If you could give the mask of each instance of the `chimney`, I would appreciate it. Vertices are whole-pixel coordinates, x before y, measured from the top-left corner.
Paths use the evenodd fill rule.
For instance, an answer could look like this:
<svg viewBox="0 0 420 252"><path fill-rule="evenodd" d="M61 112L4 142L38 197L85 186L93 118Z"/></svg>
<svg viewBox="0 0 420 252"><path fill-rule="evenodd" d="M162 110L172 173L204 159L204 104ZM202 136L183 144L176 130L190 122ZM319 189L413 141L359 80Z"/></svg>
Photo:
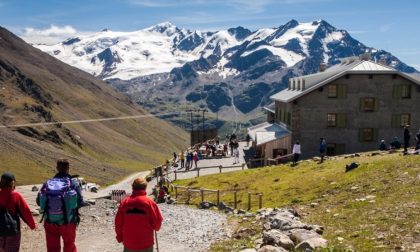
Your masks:
<svg viewBox="0 0 420 252"><path fill-rule="evenodd" d="M359 54L359 59L363 61L366 61L371 60L371 54L370 52L366 52L364 53L360 55Z"/></svg>
<svg viewBox="0 0 420 252"><path fill-rule="evenodd" d="M324 72L325 71L327 67L325 63L321 63L319 66L319 72Z"/></svg>

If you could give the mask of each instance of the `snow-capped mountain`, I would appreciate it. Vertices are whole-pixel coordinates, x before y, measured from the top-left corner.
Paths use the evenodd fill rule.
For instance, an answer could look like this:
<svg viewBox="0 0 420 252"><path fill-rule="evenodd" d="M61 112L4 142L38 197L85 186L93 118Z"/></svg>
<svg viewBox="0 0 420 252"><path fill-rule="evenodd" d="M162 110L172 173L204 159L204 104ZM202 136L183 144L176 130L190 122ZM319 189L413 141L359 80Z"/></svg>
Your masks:
<svg viewBox="0 0 420 252"><path fill-rule="evenodd" d="M254 31L241 27L211 32L181 29L168 22L133 32L117 32L106 30L92 34L69 39L56 45L34 45L40 49L67 63L107 80L111 84L135 97L140 103L146 101L159 104L163 101L196 103L206 107L213 111L230 111L234 105L240 112L246 114L269 102L269 96L285 87L289 77L317 72L321 63L331 65L339 63L340 58L359 55L370 51L373 60L384 60L391 66L403 72L417 72L414 68L408 66L388 52L369 47L352 38L347 31L335 28L323 20L306 23L301 23L292 20L276 28L264 28Z"/></svg>

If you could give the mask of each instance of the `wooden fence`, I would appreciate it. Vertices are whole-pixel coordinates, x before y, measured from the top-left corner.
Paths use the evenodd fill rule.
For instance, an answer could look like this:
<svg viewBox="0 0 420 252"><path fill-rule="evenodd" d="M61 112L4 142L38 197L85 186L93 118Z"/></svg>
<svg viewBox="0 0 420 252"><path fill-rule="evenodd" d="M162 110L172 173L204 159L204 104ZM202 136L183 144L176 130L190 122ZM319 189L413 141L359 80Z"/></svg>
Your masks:
<svg viewBox="0 0 420 252"><path fill-rule="evenodd" d="M273 165L277 165L283 162L288 161L289 161L293 154L288 154L286 155L274 158L260 158L250 159L247 163L248 168L252 168L264 166Z"/></svg>
<svg viewBox="0 0 420 252"><path fill-rule="evenodd" d="M221 166L223 165L216 166L198 167L197 169L189 170L192 171L196 171L196 177L199 177L200 175L200 170L209 169L214 169L218 168L219 169L219 173L222 173L223 168L224 169L241 168L243 171L245 168L245 163L243 163L243 164L235 166ZM188 172L190 171L180 171L174 170L173 172L175 177L174 180L174 181L177 180L177 174L179 173L183 173ZM170 174L169 172L168 174Z"/></svg>
<svg viewBox="0 0 420 252"><path fill-rule="evenodd" d="M112 190L111 193L111 200L114 200L118 202L119 203L126 197L128 196L125 190Z"/></svg>
<svg viewBox="0 0 420 252"><path fill-rule="evenodd" d="M234 209L238 209L240 204L246 203L242 207L248 209L246 210L251 210L255 203L255 199L253 202L253 196L256 198L258 209L261 209L263 206L263 193L256 193L248 192L242 193L242 198L237 196L243 191L236 190L230 191L224 191L211 189L201 188L199 189L182 186L175 185L171 184L172 191L175 193L175 197L178 203L183 201L186 204L191 204L194 199L198 198L201 200L198 202L203 202L207 201L210 202L214 202L218 206L222 201L222 197L230 194L234 197L228 202L224 203ZM246 198L243 200L241 199Z"/></svg>

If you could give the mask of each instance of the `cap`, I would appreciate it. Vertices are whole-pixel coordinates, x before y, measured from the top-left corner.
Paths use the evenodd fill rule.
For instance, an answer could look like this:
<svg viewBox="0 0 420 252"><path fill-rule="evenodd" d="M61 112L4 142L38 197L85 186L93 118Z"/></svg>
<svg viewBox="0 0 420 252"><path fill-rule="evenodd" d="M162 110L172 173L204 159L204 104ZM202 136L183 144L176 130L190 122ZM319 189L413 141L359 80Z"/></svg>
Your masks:
<svg viewBox="0 0 420 252"><path fill-rule="evenodd" d="M16 181L15 176L11 173L5 172L7 173L2 174L1 179L2 180L8 181L8 182L12 181Z"/></svg>

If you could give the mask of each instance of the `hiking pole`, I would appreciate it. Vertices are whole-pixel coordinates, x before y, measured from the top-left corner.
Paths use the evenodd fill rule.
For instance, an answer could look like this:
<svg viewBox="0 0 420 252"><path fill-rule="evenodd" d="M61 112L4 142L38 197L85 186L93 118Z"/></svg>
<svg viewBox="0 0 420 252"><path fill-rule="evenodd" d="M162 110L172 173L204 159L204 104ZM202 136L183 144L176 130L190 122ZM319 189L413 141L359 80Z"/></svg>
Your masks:
<svg viewBox="0 0 420 252"><path fill-rule="evenodd" d="M157 235L157 231L155 229L154 233L155 231L155 235L156 247L156 251L159 252L158 239Z"/></svg>

